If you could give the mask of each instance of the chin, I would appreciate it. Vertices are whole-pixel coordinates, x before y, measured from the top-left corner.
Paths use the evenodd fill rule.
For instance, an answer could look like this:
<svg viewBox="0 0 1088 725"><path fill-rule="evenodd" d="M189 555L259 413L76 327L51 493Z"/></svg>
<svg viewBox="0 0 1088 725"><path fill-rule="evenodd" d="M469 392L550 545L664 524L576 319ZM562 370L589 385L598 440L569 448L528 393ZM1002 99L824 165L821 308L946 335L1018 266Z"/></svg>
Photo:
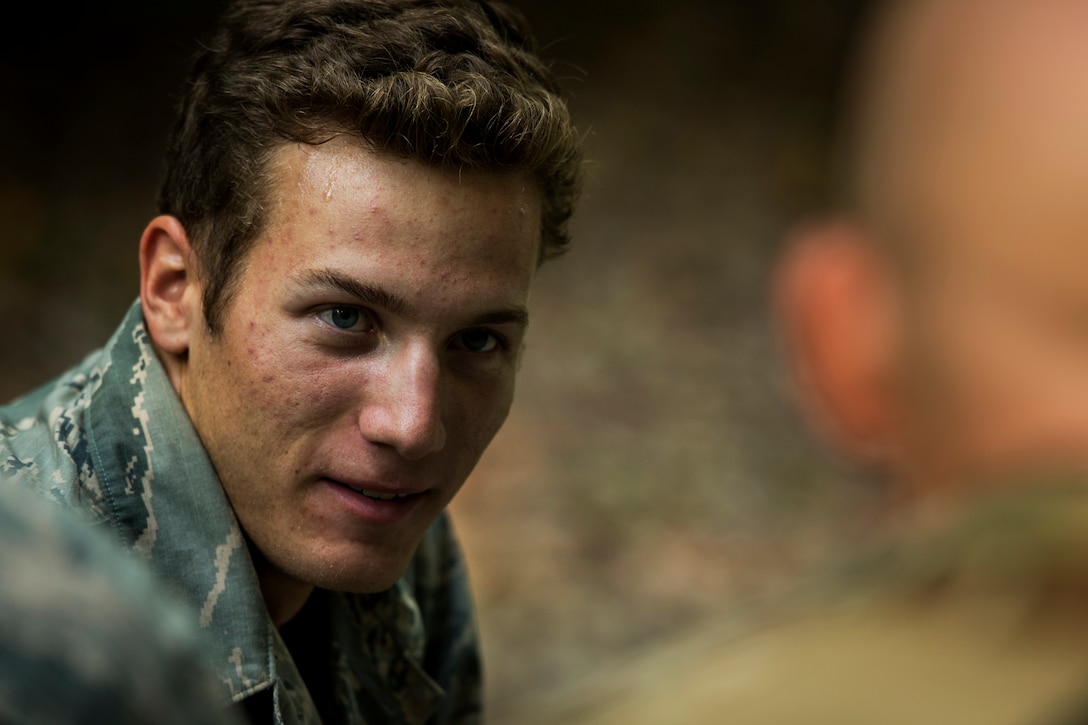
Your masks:
<svg viewBox="0 0 1088 725"><path fill-rule="evenodd" d="M402 555L371 556L360 562L357 556L347 560L317 561L303 571L295 573L295 578L322 589L357 594L372 594L388 590L401 578L411 562L412 552Z"/></svg>

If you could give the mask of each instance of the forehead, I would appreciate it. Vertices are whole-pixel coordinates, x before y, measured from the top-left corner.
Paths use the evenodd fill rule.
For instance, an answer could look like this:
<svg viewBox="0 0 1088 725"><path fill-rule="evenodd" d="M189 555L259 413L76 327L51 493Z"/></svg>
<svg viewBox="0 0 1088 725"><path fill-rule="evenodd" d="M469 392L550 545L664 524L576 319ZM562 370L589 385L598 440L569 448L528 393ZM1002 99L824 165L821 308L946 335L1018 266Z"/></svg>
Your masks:
<svg viewBox="0 0 1088 725"><path fill-rule="evenodd" d="M542 193L531 174L449 170L373 151L354 139L339 136L321 145L289 144L276 149L268 168L268 221L252 252L247 269L258 265L265 280L297 276L302 269L327 269L361 280L386 285L399 296L433 308L442 301L475 294L487 303L523 303L535 272L540 245Z"/></svg>
<svg viewBox="0 0 1088 725"><path fill-rule="evenodd" d="M439 197L448 211L459 211L485 200L484 206L493 210L500 207L525 219L538 220L541 209L542 193L536 180L529 172L500 170L448 169L371 149L364 141L340 134L321 144L284 144L274 151L269 166L274 212L319 198L328 206L347 197L364 212L368 206L410 201L421 194L430 197Z"/></svg>

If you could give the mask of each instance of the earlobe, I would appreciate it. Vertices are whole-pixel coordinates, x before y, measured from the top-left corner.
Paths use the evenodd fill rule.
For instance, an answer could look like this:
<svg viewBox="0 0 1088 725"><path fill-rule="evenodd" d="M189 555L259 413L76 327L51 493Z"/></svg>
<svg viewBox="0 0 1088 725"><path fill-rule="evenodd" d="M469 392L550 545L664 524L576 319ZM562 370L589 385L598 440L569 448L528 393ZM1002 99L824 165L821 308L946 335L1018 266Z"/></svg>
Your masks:
<svg viewBox="0 0 1088 725"><path fill-rule="evenodd" d="M188 351L192 323L198 318L199 294L190 244L186 230L176 217L163 215L155 218L148 224L140 240L140 297L148 332L155 344L163 351L176 356L183 356Z"/></svg>
<svg viewBox="0 0 1088 725"><path fill-rule="evenodd" d="M899 401L895 392L901 329L894 278L879 249L860 228L840 219L800 230L789 242L778 266L773 291L773 305L800 405L815 429L857 463L879 465L893 464L900 446Z"/></svg>

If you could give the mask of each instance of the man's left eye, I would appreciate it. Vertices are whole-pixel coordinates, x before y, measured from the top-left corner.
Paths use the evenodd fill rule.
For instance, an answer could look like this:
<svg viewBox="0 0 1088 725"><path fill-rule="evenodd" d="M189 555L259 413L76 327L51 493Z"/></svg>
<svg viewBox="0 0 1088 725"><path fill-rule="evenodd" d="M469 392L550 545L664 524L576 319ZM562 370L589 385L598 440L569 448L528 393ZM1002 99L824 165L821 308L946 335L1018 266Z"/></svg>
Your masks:
<svg viewBox="0 0 1088 725"><path fill-rule="evenodd" d="M493 333L487 330L479 329L468 330L459 334L456 339L457 345L463 349L475 353L483 353L490 352L498 348L500 344L499 338Z"/></svg>

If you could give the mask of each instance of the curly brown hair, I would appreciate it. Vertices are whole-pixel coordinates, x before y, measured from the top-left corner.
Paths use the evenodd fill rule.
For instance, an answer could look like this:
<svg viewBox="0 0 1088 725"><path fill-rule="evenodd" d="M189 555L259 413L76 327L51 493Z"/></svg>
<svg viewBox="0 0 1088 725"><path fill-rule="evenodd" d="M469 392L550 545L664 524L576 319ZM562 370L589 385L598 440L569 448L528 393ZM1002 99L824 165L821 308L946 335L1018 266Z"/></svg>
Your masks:
<svg viewBox="0 0 1088 725"><path fill-rule="evenodd" d="M228 8L208 41L196 54L168 147L158 211L177 217L188 230L204 286L204 316L211 330L216 330L240 263L267 223L267 168L272 152L288 141L315 145L341 133L358 137L374 149L442 167L492 171L527 171L537 178L543 193L540 261L560 255L570 244L568 226L580 189L582 150L555 75L541 57L523 15L508 6L484 0L239 0Z"/></svg>

